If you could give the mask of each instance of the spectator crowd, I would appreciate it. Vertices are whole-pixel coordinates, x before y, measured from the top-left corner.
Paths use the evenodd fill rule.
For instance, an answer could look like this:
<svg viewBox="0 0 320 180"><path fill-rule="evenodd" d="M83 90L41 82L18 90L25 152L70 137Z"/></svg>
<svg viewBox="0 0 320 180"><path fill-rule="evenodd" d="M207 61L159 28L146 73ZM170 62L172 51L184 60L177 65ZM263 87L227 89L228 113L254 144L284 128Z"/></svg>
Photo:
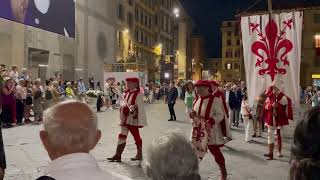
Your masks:
<svg viewBox="0 0 320 180"><path fill-rule="evenodd" d="M9 68L2 64L0 68L1 73L0 78L0 107L2 111L1 115L2 125L5 128L9 128L18 125L32 123L30 117L34 116L34 123L38 123L42 121L43 111L47 109L53 105L65 100L75 99L87 102L86 91L87 90L82 78L77 81L65 81L62 75L57 75L46 80L36 79L32 79L26 67L20 70L16 65Z"/></svg>

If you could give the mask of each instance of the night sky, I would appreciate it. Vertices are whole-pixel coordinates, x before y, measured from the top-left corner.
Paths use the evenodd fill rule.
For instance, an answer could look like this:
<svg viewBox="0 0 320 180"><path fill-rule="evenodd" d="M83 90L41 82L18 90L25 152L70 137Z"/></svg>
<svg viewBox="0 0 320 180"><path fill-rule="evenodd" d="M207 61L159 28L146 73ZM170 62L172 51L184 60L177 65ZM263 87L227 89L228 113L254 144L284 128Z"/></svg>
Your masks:
<svg viewBox="0 0 320 180"><path fill-rule="evenodd" d="M207 57L221 57L221 35L220 28L222 21L227 20L235 20L235 17L237 10L241 12L247 9L257 1L260 0L179 0L183 5L188 13L193 19L197 27L196 34L200 34L204 36L206 43L206 49ZM280 4L287 6L292 6L313 5L319 5L320 0L273 0L274 7ZM259 10L263 9L267 10L267 5L266 0L261 0L257 6Z"/></svg>

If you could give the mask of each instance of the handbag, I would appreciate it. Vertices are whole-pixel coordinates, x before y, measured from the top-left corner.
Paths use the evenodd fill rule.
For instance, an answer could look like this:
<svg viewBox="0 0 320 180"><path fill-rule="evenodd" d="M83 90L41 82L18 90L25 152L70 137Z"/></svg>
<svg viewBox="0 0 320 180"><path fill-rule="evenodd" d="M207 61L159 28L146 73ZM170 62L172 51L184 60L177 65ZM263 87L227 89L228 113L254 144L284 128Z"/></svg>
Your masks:
<svg viewBox="0 0 320 180"><path fill-rule="evenodd" d="M246 108L245 108L248 114L248 118L251 119L253 119L253 117L249 110Z"/></svg>

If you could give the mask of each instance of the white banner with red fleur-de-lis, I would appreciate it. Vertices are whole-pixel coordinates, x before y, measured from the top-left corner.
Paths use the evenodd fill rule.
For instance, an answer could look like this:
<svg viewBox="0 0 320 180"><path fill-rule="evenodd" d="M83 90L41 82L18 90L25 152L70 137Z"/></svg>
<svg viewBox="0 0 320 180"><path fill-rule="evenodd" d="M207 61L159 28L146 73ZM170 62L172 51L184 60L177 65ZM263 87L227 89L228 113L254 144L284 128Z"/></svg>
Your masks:
<svg viewBox="0 0 320 180"><path fill-rule="evenodd" d="M245 16L241 18L242 39L243 45L245 70L247 83L249 103L252 106L254 102L273 82L279 81L281 85L280 89L289 97L296 106L299 106L300 102L299 96L300 76L301 47L301 43L303 20L303 12L291 12L289 13L273 14L271 19L268 14L262 15Z"/></svg>

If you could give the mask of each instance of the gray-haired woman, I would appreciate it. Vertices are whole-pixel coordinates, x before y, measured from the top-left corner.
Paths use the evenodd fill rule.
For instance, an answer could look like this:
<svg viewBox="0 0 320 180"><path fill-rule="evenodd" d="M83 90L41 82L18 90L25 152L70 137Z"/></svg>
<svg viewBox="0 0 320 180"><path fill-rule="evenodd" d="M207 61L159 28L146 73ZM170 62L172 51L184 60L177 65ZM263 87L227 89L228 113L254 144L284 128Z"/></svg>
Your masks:
<svg viewBox="0 0 320 180"><path fill-rule="evenodd" d="M199 167L198 160L196 155L189 141L181 134L177 132L169 132L163 136L156 138L152 143L148 150L147 155L147 159L144 163L144 169L147 176L153 180L201 180L199 173L198 175Z"/></svg>

